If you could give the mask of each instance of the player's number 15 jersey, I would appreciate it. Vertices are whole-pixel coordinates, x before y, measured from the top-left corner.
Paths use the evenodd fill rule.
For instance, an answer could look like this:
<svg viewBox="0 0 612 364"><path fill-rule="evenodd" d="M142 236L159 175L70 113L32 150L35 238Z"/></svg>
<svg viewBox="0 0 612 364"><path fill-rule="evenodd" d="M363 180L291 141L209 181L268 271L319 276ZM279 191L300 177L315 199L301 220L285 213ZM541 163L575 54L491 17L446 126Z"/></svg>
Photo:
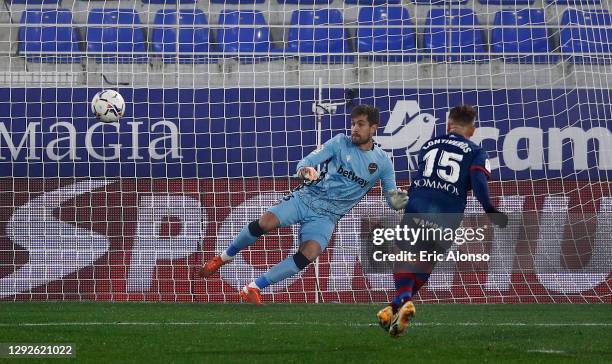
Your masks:
<svg viewBox="0 0 612 364"><path fill-rule="evenodd" d="M427 142L419 152L418 161L419 168L412 182L410 191L409 202L417 199L421 200L425 199L441 207L436 211L457 212L463 212L466 204L467 194L471 187L470 173L478 170L483 171L490 179L490 168L486 153L482 148L459 134L450 133L440 137L434 138Z"/></svg>

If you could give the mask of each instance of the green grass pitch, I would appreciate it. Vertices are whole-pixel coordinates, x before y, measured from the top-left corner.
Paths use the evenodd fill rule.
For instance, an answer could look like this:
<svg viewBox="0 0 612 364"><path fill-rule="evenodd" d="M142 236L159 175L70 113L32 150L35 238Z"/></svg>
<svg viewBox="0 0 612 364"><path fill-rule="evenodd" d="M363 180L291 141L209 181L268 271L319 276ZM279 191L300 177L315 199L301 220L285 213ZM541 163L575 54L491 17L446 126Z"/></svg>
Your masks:
<svg viewBox="0 0 612 364"><path fill-rule="evenodd" d="M393 340L375 324L375 314L382 305L300 304L271 304L261 307L243 304L70 302L0 303L0 342L39 343L76 343L76 361L82 362L229 363L425 363L521 362L562 363L612 362L612 305L563 305L559 304L507 305L417 305L417 318L403 337ZM48 359L10 360L5 358L3 362L63 362L75 359Z"/></svg>

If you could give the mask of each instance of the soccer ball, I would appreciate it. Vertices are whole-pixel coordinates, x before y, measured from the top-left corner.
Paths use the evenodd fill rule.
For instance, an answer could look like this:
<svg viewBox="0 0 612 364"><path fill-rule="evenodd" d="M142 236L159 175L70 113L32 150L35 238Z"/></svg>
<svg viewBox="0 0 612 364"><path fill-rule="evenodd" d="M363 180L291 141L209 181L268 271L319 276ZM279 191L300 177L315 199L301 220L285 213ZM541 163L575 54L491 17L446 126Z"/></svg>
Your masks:
<svg viewBox="0 0 612 364"><path fill-rule="evenodd" d="M111 90L102 90L93 97L91 104L91 110L98 119L103 122L116 122L123 116L125 108L125 102L122 96L117 91Z"/></svg>

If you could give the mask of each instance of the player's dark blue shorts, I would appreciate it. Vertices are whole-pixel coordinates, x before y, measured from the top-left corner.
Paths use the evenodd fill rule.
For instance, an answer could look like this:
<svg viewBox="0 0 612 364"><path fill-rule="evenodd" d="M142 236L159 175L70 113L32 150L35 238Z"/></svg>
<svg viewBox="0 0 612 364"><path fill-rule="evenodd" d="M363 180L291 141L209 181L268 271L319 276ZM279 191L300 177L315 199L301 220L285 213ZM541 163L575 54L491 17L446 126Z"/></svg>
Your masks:
<svg viewBox="0 0 612 364"><path fill-rule="evenodd" d="M395 243L401 250L418 254L422 251L430 253L436 252L443 253L452 245L454 239L449 239L450 234L444 234L448 229L453 230L459 227L463 218L463 213L457 213L447 206L441 206L435 203L434 200L428 198L412 197L406 209L400 225L405 226L412 230L421 230L420 238L410 244L403 242Z"/></svg>

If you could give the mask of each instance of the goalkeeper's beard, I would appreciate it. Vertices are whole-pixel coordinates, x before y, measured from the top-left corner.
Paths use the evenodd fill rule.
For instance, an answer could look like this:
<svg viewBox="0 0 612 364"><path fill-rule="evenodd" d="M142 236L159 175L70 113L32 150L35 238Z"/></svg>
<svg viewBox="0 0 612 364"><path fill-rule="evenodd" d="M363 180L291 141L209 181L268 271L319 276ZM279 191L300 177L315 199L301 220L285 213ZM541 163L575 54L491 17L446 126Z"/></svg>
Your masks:
<svg viewBox="0 0 612 364"><path fill-rule="evenodd" d="M351 135L353 145L360 146L368 143L373 139L370 137L362 138L358 135Z"/></svg>

